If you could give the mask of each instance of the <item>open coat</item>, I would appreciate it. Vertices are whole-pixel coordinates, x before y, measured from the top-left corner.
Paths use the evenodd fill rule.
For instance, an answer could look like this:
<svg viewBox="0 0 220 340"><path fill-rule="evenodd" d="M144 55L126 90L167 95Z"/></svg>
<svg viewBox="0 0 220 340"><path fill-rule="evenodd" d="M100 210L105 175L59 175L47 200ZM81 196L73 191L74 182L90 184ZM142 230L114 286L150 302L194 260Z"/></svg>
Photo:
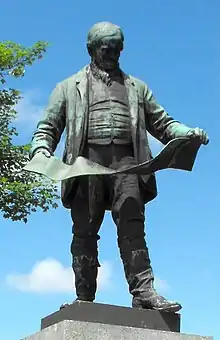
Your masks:
<svg viewBox="0 0 220 340"><path fill-rule="evenodd" d="M88 78L89 66L86 66L76 74L57 84L51 95L48 105L45 110L43 119L38 124L37 129L33 136L30 153L31 158L38 148L45 148L51 152L54 152L60 140L62 134L66 129L66 135L65 148L62 161L70 166L76 157L83 154L84 147L87 137L88 109L89 105L88 100ZM165 111L163 107L156 103L155 99L151 91L145 83L133 77L123 73L124 80L129 101L132 135L135 159L138 164L152 158L152 154L149 145L147 131L164 144L176 137L185 136L189 128L175 120ZM78 180L75 177L62 182L61 191L61 197L63 204L66 208L70 208L70 202L74 197L76 192ZM157 194L155 175L140 176L140 183L143 188L145 203L155 198Z"/></svg>

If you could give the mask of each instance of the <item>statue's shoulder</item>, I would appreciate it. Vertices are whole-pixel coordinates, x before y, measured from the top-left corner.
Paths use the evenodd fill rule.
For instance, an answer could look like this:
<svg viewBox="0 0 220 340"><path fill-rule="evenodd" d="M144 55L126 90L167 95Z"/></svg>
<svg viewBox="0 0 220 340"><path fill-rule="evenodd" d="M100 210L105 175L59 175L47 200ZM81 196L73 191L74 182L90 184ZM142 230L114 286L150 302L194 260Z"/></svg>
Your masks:
<svg viewBox="0 0 220 340"><path fill-rule="evenodd" d="M88 66L85 66L76 73L63 80L59 83L60 85L66 88L67 87L72 86L82 79L83 78L85 77L88 69Z"/></svg>
<svg viewBox="0 0 220 340"><path fill-rule="evenodd" d="M147 87L146 83L143 81L131 75L128 75L129 79L130 77L131 82L133 82L136 87L139 88L143 89L143 88Z"/></svg>

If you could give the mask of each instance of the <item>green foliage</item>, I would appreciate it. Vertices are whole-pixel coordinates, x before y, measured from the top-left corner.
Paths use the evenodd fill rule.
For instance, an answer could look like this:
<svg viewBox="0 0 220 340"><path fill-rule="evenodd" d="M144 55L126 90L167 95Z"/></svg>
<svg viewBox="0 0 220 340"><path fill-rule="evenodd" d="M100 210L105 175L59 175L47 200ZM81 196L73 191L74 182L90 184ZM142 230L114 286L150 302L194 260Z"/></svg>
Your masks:
<svg viewBox="0 0 220 340"><path fill-rule="evenodd" d="M29 145L14 145L14 139L18 134L13 124L17 114L15 106L21 98L21 92L15 89L6 89L7 77L13 77L18 78L24 76L25 68L31 65L37 60L42 58L48 44L45 42L38 42L30 48L26 48L20 45L10 41L0 42L0 82L5 88L0 88L0 211L2 211L4 217L16 221L20 220L26 223L29 215L33 212L36 212L40 207L45 213L48 209L57 207L56 199L58 199L57 188L56 184L38 175L22 171L23 166L27 163L28 157Z"/></svg>
<svg viewBox="0 0 220 340"><path fill-rule="evenodd" d="M6 83L5 76L11 75L17 78L23 76L25 71L25 67L33 64L37 59L41 59L43 57L43 53L46 52L46 48L48 45L48 43L40 41L36 43L30 48L26 48L19 44L9 41L0 42L0 80L2 84Z"/></svg>

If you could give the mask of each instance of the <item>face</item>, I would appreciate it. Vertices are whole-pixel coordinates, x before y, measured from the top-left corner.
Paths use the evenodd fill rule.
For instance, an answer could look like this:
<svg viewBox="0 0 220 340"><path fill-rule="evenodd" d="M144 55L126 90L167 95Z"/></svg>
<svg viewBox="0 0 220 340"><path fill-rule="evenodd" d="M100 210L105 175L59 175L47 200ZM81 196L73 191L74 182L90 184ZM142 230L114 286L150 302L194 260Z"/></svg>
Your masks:
<svg viewBox="0 0 220 340"><path fill-rule="evenodd" d="M93 57L97 65L102 69L107 71L108 70L112 70L117 67L121 51L122 51L122 41L120 35L119 37L115 36L116 37L106 37L100 40L97 44L93 52Z"/></svg>

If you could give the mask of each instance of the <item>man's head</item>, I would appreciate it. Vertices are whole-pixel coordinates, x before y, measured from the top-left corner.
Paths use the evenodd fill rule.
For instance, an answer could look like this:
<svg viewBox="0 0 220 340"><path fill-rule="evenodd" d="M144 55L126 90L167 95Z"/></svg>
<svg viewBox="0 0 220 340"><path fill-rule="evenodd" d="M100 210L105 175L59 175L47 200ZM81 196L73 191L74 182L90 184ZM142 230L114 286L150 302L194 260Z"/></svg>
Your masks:
<svg viewBox="0 0 220 340"><path fill-rule="evenodd" d="M101 22L94 25L90 30L88 34L87 41L87 48L90 55L92 59L97 65L99 67L104 70L112 70L117 67L121 51L123 50L124 35L120 27L108 22Z"/></svg>

